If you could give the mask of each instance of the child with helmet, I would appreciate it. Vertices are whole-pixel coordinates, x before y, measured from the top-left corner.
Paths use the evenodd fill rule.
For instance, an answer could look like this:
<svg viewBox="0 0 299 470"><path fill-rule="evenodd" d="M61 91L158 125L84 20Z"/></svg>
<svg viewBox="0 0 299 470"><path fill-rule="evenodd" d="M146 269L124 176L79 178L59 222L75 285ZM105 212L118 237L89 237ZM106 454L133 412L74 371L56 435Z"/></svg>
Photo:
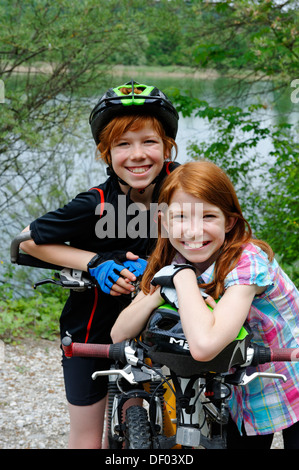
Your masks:
<svg viewBox="0 0 299 470"><path fill-rule="evenodd" d="M108 179L103 183L79 194L65 206L42 216L31 223L24 231L30 230L32 239L21 244L22 251L49 263L88 272L96 284L95 288L79 292L71 291L60 318L60 336L71 335L73 341L82 342L111 343L110 331L120 311L130 303L135 281L144 272L146 261L155 243L152 226L157 223L150 208L151 203L157 202L161 185L165 177L179 165L173 162L171 153L173 148L177 151L175 140L178 124L178 115L174 107L165 94L155 87L132 82L107 90L92 111L89 120L92 133L101 157L108 166ZM69 448L101 448L107 386L107 376L93 381L91 376L94 371L109 368L109 363L95 358L74 358L70 361L63 357L62 361L70 418ZM98 223L103 218L108 218L113 211L113 222L116 226L115 236L109 236ZM137 209L146 227L145 236L141 236L133 227ZM119 207L120 196L125 202L125 207ZM136 211L129 210L133 205Z"/></svg>

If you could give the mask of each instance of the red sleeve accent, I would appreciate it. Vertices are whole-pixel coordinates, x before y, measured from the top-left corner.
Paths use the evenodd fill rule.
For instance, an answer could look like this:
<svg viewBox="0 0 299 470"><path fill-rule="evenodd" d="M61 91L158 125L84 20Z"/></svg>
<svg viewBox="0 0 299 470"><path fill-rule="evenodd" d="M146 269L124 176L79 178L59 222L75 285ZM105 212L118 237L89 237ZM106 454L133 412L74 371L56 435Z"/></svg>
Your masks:
<svg viewBox="0 0 299 470"><path fill-rule="evenodd" d="M92 190L96 190L97 191L100 193L100 197L101 203L100 201L101 206L100 213L100 217L101 217L103 213L105 200L104 195L104 193L102 189L95 187L93 188L91 188L90 191Z"/></svg>
<svg viewBox="0 0 299 470"><path fill-rule="evenodd" d="M169 175L171 172L169 168L169 167L171 163L172 162L167 162L166 165L166 173Z"/></svg>

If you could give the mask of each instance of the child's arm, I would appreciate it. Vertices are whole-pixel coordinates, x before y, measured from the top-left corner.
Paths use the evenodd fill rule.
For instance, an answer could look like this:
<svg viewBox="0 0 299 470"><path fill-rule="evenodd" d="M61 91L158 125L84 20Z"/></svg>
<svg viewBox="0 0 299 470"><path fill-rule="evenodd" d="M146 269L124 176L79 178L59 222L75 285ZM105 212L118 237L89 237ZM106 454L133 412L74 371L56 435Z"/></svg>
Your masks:
<svg viewBox="0 0 299 470"><path fill-rule="evenodd" d="M118 317L110 333L113 343L120 342L124 340L136 337L142 330L145 326L153 310L164 303L164 301L160 295L160 289L156 289L152 294L146 295L141 291L127 308L122 311Z"/></svg>
<svg viewBox="0 0 299 470"><path fill-rule="evenodd" d="M49 263L73 269L76 269L87 272L87 265L92 258L96 255L96 253L75 248L68 245L60 244L51 244L37 245L32 239L21 243L20 248L25 252L36 258ZM121 294L130 294L134 289L134 287L128 283L135 281L136 277L128 269L124 269L121 274L126 277L127 281L122 277L118 279L117 283L113 285L110 295L115 296ZM128 259L134 260L138 259L138 256L128 252ZM29 227L23 230L28 231Z"/></svg>
<svg viewBox="0 0 299 470"><path fill-rule="evenodd" d="M21 243L20 248L25 252L36 258L49 263L70 268L81 270L87 272L87 264L96 253L77 249L63 244L49 244L37 245L32 239ZM29 227L28 227L23 231L28 231Z"/></svg>
<svg viewBox="0 0 299 470"><path fill-rule="evenodd" d="M195 274L190 268L177 273L173 279L174 284L178 295L179 311L184 332L189 344L190 351L194 359L201 361L208 361L214 358L218 354L231 342L236 338L247 317L252 302L255 295L261 292L261 288L255 285L236 285L229 287L212 312L208 308L199 291Z"/></svg>

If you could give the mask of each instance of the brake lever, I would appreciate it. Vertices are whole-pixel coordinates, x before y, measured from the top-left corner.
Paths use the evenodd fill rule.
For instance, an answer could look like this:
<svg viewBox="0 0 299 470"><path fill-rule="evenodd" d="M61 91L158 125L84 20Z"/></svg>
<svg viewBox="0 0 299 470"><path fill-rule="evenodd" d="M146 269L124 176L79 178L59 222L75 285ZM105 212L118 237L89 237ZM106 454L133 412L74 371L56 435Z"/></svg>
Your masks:
<svg viewBox="0 0 299 470"><path fill-rule="evenodd" d="M90 288L95 286L95 284L89 278L85 277L82 271L74 269L64 268L56 275L58 276L63 287L70 288Z"/></svg>
<svg viewBox="0 0 299 470"><path fill-rule="evenodd" d="M130 365L128 365L122 369L111 369L107 370L97 371L92 374L92 378L94 381L97 377L102 376L112 375L119 376L123 377L126 381L127 380L131 385L139 383L136 381Z"/></svg>
<svg viewBox="0 0 299 470"><path fill-rule="evenodd" d="M237 385L244 386L254 380L258 377L269 378L279 379L284 381L285 382L287 381L287 377L285 375L281 374L272 373L266 372L255 372L250 375L247 375L246 370L239 369L232 374L230 374L226 375L224 382L233 385Z"/></svg>
<svg viewBox="0 0 299 470"><path fill-rule="evenodd" d="M62 287L80 291L94 287L95 285L90 279L84 276L82 271L68 268L64 268L59 273L55 273L55 279L51 278L47 278L37 282L33 285L35 290L38 286L48 283L51 283Z"/></svg>
<svg viewBox="0 0 299 470"><path fill-rule="evenodd" d="M287 381L287 377L285 375L281 374L272 373L264 372L256 372L250 375L247 375L246 372L245 372L239 385L244 386L251 382L251 381L256 379L258 377L267 378L271 378L283 380L283 382L286 382Z"/></svg>
<svg viewBox="0 0 299 470"><path fill-rule="evenodd" d="M47 279L44 279L35 283L33 287L34 287L35 290L38 286L48 283L51 283L56 285L60 285L62 284L58 281L53 280L55 279L49 278L45 278Z"/></svg>

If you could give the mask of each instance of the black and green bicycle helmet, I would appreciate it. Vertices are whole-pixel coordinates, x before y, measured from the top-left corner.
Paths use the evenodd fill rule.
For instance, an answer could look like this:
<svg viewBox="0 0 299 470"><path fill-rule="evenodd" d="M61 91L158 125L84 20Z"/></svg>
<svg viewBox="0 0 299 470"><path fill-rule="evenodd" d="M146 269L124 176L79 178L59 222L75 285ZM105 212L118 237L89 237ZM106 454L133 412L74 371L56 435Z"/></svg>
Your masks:
<svg viewBox="0 0 299 470"><path fill-rule="evenodd" d="M154 346L156 350L164 352L180 353L186 355L190 355L190 354L185 335L182 328L180 317L177 309L168 304L164 304L153 311L145 329L142 334L143 340L147 345Z"/></svg>
<svg viewBox="0 0 299 470"><path fill-rule="evenodd" d="M177 374L183 377L188 377L196 373L219 372L226 372L233 367L245 363L246 359L246 352L252 338L252 334L247 324L242 327L236 339L229 344L211 361L201 362L194 360L190 353L189 348L182 326L179 313L176 309L168 304L163 304L155 309L150 317L145 329L142 333L142 341L148 349L147 354L155 363L159 363L168 367Z"/></svg>
<svg viewBox="0 0 299 470"><path fill-rule="evenodd" d="M111 120L117 116L132 114L145 114L152 115L161 121L167 136L175 139L177 133L179 116L171 102L164 93L154 86L140 84L132 80L131 81L117 87L109 89L100 99L92 111L89 120L93 137L97 146L99 143L99 137L100 133ZM121 92L123 88L132 89L128 95ZM140 93L134 93L134 88L137 88Z"/></svg>

